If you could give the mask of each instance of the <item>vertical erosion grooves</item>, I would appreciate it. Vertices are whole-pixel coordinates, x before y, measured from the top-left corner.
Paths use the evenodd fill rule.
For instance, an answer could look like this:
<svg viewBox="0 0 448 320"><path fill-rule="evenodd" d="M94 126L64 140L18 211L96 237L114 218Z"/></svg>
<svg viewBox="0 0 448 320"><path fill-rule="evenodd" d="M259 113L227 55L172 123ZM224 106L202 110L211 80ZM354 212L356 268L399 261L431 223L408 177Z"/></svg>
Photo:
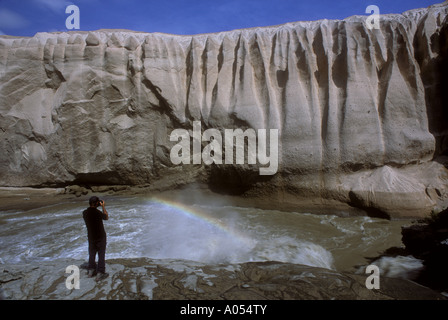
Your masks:
<svg viewBox="0 0 448 320"><path fill-rule="evenodd" d="M174 128L192 129L192 121L200 120L205 128L279 129L279 172L299 176L303 174L322 175L320 188L326 188L324 174L345 174L384 166L399 167L431 160L433 156L446 152L446 111L447 37L447 5L441 5L391 16L383 15L380 30L368 30L365 25L365 17L352 17L341 21L331 20L290 23L279 26L188 36L115 31L41 33L31 38L0 37L0 144L3 151L0 157L0 179L4 185L17 186L73 183L93 173L102 183L142 184L155 182L165 176L198 169L193 166L177 167L170 162L169 154L172 144L168 136Z"/></svg>

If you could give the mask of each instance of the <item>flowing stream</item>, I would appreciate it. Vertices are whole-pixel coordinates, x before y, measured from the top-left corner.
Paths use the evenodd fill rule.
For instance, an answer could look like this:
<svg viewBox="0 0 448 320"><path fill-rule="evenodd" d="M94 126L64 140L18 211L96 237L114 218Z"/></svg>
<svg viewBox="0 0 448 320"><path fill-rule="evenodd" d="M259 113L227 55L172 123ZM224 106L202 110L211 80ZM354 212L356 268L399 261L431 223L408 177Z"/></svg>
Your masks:
<svg viewBox="0 0 448 320"><path fill-rule="evenodd" d="M223 204L214 206L206 205L183 205L151 198L109 196L106 201L110 219L104 223L108 238L106 259L144 257L156 259L183 259L215 264L228 264L255 261L277 261L321 267L341 271L356 271L357 267L368 265L367 257L376 257L385 249L395 246L401 246L401 225L410 224L410 220L391 221L362 216L356 217L339 217L331 214L331 209L324 215L238 207ZM55 205L23 212L0 212L0 264L36 263L40 261L63 258L88 259L86 230L82 216L83 206L78 202ZM410 264L416 261L404 262Z"/></svg>

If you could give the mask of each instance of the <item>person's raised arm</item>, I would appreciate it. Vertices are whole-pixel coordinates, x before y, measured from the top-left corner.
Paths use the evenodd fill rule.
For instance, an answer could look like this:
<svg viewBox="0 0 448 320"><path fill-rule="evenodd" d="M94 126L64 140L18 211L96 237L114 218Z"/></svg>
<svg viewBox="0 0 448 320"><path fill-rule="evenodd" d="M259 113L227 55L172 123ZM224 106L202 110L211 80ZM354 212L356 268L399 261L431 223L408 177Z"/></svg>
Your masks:
<svg viewBox="0 0 448 320"><path fill-rule="evenodd" d="M108 220L109 216L108 217L108 213L105 207L105 202L103 199L100 203L102 207L103 214L106 216L102 218L105 220Z"/></svg>

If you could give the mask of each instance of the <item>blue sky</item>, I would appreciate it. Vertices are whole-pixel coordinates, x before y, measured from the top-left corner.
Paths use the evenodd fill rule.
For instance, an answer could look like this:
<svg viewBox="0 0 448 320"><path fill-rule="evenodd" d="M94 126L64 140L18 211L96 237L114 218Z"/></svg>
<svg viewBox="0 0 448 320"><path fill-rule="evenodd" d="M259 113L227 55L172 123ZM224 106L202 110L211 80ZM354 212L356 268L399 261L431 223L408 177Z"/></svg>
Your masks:
<svg viewBox="0 0 448 320"><path fill-rule="evenodd" d="M381 14L392 13L400 13L410 9L426 7L433 4L443 2L435 0L352 0L346 1L324 0L172 0L0 0L0 34L24 36L32 36L37 32L67 31L65 22L69 14L65 14L66 7L71 4L78 5L80 12L80 30L88 31L106 28L111 29L127 29L148 32L160 32L178 34L194 34L224 31L242 28L273 25L296 21L304 21L324 19L341 19L354 15L368 15L365 13L367 5L378 5Z"/></svg>

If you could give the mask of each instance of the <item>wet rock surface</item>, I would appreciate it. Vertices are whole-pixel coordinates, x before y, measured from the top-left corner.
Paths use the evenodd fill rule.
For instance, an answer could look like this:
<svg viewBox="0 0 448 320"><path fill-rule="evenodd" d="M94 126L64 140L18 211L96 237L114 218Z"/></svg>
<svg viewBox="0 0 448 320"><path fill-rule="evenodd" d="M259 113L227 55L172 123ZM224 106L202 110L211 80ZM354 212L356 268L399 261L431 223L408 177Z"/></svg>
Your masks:
<svg viewBox="0 0 448 320"><path fill-rule="evenodd" d="M100 299L143 300L255 300L327 300L334 299L350 300L359 299L380 300L403 299L445 299L442 295L432 290L407 280L381 277L380 289L367 289L365 283L367 275L357 275L337 272L332 270L278 262L253 262L230 265L207 265L194 262L178 260L152 260L144 258L136 259L119 259L107 261L107 270L109 277L98 282L93 278L87 278L86 270L81 268L85 261L71 260L60 260L43 262L32 265L0 265L0 291L3 299L80 300ZM66 282L71 273L64 273L69 265L80 266L80 289L66 289Z"/></svg>

